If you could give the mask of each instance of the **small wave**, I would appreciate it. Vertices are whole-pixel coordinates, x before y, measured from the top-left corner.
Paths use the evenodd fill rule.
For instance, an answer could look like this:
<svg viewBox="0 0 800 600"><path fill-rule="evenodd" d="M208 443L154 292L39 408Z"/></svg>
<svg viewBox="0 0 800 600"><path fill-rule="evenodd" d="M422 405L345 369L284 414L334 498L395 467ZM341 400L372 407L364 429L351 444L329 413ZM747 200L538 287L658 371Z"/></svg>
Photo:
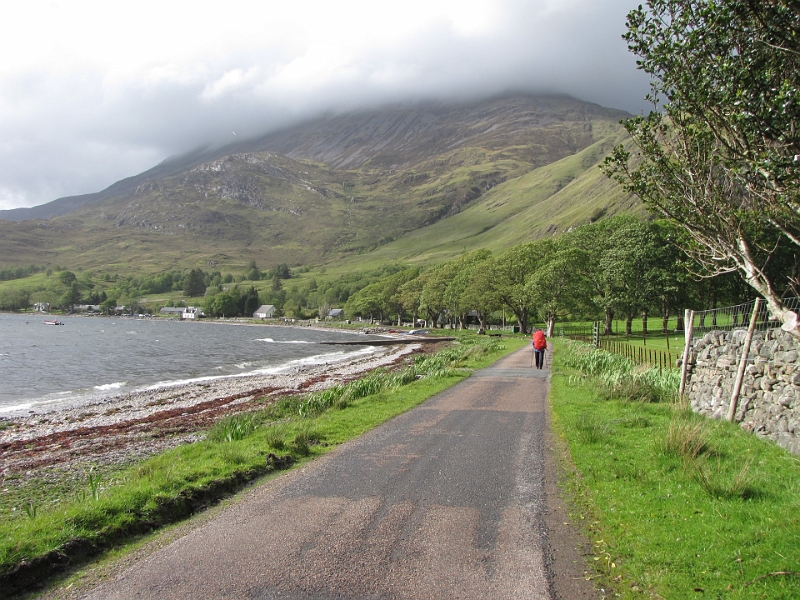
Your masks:
<svg viewBox="0 0 800 600"><path fill-rule="evenodd" d="M254 363L250 362L243 362L235 365L236 367L240 369L244 369L252 365Z"/></svg>
<svg viewBox="0 0 800 600"><path fill-rule="evenodd" d="M252 376L267 375L276 375L283 374L299 366L312 365L328 365L371 354L378 350L372 347L349 352L337 351L294 360L281 364L235 374L203 376L178 380L164 381L141 388L147 391L193 384L204 383L228 379L235 379Z"/></svg>
<svg viewBox="0 0 800 600"><path fill-rule="evenodd" d="M311 344L316 343L311 341L293 340L282 340L276 341L271 338L262 338L254 340L263 342L281 344Z"/></svg>
<svg viewBox="0 0 800 600"><path fill-rule="evenodd" d="M35 405L34 401L20 404L8 406L0 406L0 414L7 413L22 411L31 409Z"/></svg>
<svg viewBox="0 0 800 600"><path fill-rule="evenodd" d="M128 382L115 382L111 383L102 385L94 386L94 389L100 391L105 391L117 389L124 387Z"/></svg>

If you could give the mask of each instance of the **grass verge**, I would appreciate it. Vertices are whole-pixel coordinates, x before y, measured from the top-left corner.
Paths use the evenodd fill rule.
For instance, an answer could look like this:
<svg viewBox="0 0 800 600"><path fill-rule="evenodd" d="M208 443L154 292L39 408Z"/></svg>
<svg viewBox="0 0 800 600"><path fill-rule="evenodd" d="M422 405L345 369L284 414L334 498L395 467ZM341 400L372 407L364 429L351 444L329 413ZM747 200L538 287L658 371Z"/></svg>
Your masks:
<svg viewBox="0 0 800 600"><path fill-rule="evenodd" d="M463 334L453 346L430 356L420 355L400 372L376 371L359 380L321 392L283 398L258 411L231 416L219 421L201 442L184 445L110 475L89 478L84 494L42 500L42 508L16 511L17 516L0 521L0 588L5 596L21 593L65 568L112 547L124 544L135 536L185 518L231 494L261 476L314 458L411 408L466 377L472 370L481 368L527 343L525 339L502 339Z"/></svg>
<svg viewBox="0 0 800 600"><path fill-rule="evenodd" d="M593 544L598 577L609 596L625 598L752 598L787 599L800 597L800 460L772 443L766 442L727 422L710 421L688 411L677 399L671 375L660 377L657 370L644 371L617 357L605 358L586 345L558 340L555 352L551 392L554 428L566 441L576 472L567 482L568 493L574 500L575 521L583 524Z"/></svg>

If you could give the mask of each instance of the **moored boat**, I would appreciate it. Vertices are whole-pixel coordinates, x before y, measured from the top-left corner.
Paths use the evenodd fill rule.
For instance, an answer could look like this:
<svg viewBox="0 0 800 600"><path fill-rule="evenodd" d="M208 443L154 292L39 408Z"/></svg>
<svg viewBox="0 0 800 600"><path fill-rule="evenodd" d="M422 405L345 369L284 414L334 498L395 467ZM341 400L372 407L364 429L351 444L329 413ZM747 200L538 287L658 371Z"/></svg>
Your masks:
<svg viewBox="0 0 800 600"><path fill-rule="evenodd" d="M52 319L54 320L47 320L43 321L43 324L48 325L64 325L64 323L56 319Z"/></svg>

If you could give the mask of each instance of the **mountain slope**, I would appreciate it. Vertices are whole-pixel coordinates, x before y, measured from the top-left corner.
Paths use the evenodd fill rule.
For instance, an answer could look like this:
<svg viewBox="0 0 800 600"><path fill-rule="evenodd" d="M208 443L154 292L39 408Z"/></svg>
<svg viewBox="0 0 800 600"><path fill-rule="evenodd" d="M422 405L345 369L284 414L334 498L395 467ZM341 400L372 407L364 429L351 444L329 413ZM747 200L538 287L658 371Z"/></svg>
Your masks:
<svg viewBox="0 0 800 600"><path fill-rule="evenodd" d="M252 258L261 265L321 263L382 248L375 257L438 257L470 243L496 248L544 234L550 224L561 228L588 218L581 206L591 199L597 211L615 211L626 198L597 173L596 165L624 133L618 122L626 114L564 97L509 96L463 106L421 105L334 116L224 148L178 157L94 195L80 207L67 198L53 203L59 211L69 204L70 213L42 221L0 222L0 266L41 263L91 269L136 269L151 271L177 267L239 265Z"/></svg>

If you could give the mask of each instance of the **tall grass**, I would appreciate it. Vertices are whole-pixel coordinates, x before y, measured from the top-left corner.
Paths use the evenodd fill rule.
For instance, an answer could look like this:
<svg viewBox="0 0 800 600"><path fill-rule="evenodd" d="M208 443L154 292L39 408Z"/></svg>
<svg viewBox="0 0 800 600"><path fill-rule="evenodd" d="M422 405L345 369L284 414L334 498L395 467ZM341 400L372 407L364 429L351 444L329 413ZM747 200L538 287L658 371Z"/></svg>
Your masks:
<svg viewBox="0 0 800 600"><path fill-rule="evenodd" d="M565 367L576 370L584 377L590 377L600 386L605 397L631 401L654 402L677 401L677 393L681 375L673 369L662 370L657 368L640 366L623 356L597 349L586 343L564 340L559 346L559 362Z"/></svg>
<svg viewBox="0 0 800 600"><path fill-rule="evenodd" d="M432 355L419 355L415 357L414 364L398 372L375 372L365 377L346 384L338 384L324 390L307 394L298 406L298 414L303 417L313 417L331 408L346 408L352 401L377 394L383 391L398 388L423 378L438 378L452 376L468 361L477 359L489 353L501 350L505 347L493 338L464 338L461 343Z"/></svg>

